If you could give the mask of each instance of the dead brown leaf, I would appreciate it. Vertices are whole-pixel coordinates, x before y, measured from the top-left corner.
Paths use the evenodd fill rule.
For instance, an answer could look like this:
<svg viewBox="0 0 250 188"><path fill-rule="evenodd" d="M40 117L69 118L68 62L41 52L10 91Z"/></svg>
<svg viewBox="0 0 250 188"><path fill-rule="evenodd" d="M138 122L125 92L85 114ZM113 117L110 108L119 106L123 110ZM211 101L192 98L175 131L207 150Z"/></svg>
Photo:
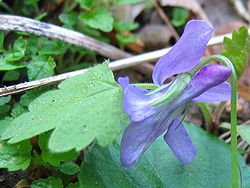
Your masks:
<svg viewBox="0 0 250 188"><path fill-rule="evenodd" d="M17 184L16 184L14 188L29 188L32 186L30 186L28 181L25 179L20 180Z"/></svg>
<svg viewBox="0 0 250 188"><path fill-rule="evenodd" d="M246 100L250 102L250 57L249 55L248 62L248 63L244 72L240 79L239 78L238 85L238 90L239 96Z"/></svg>
<svg viewBox="0 0 250 188"><path fill-rule="evenodd" d="M248 87L245 85L241 83L238 83L238 92L240 97L250 102L250 87Z"/></svg>
<svg viewBox="0 0 250 188"><path fill-rule="evenodd" d="M138 4L132 5L120 5L112 7L112 12L116 19L121 20L130 21L128 22L133 22L138 15L145 9L145 5L142 3Z"/></svg>

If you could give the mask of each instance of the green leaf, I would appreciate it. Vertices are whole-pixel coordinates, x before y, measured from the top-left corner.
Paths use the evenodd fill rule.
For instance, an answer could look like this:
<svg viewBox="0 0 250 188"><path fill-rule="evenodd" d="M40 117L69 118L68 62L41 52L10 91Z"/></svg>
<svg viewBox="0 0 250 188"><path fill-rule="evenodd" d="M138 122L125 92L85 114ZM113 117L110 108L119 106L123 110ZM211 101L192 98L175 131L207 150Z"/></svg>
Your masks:
<svg viewBox="0 0 250 188"><path fill-rule="evenodd" d="M1 97L0 98L0 106L7 104L11 99L11 95L7 95L9 96Z"/></svg>
<svg viewBox="0 0 250 188"><path fill-rule="evenodd" d="M76 183L72 184L74 183L70 183L67 187L68 188L81 188L80 185L80 183L78 182Z"/></svg>
<svg viewBox="0 0 250 188"><path fill-rule="evenodd" d="M131 43L136 42L138 38L135 36L128 36L120 34L116 34L116 37L118 41L120 44L121 48L124 48L127 43Z"/></svg>
<svg viewBox="0 0 250 188"><path fill-rule="evenodd" d="M39 136L39 140L38 142L40 147L42 151L41 158L42 156L43 161L44 161L56 167L59 167L61 162L69 161L71 160L75 160L79 153L75 151L74 150L62 153L55 153L50 151L48 147L48 143L51 133L45 133L40 135Z"/></svg>
<svg viewBox="0 0 250 188"><path fill-rule="evenodd" d="M30 163L31 157L31 151L32 147L28 140L15 144L8 144L5 142L0 142L0 168L6 168L10 171L24 170L27 169Z"/></svg>
<svg viewBox="0 0 250 188"><path fill-rule="evenodd" d="M12 64L14 63L7 62L6 58L0 55L0 69L1 71L12 70L25 67L25 64L23 63L18 63Z"/></svg>
<svg viewBox="0 0 250 188"><path fill-rule="evenodd" d="M121 33L124 32L131 31L136 29L140 26L138 25L140 24L131 22L125 21L116 21L115 23L114 21L114 26L115 30L116 30Z"/></svg>
<svg viewBox="0 0 250 188"><path fill-rule="evenodd" d="M27 47L27 41L22 38L24 37L19 37L15 42L13 46L13 47L12 51L11 49L6 53L6 57L5 58L7 62L14 62L22 59L23 57L24 59L26 49Z"/></svg>
<svg viewBox="0 0 250 188"><path fill-rule="evenodd" d="M10 105L3 105L1 106L0 107L0 118L2 118L6 116L7 116L8 113L10 109Z"/></svg>
<svg viewBox="0 0 250 188"><path fill-rule="evenodd" d="M248 55L250 47L250 42L247 28L246 27L242 27L238 30L240 31L234 31L232 37L232 39L225 37L223 42L224 46L224 50L220 53L223 55L227 57L233 64L236 70L236 72L239 80L240 77L243 73L246 67Z"/></svg>
<svg viewBox="0 0 250 188"><path fill-rule="evenodd" d="M6 72L4 75L3 80L6 81L14 81L19 79L20 73L19 72L15 70L13 70Z"/></svg>
<svg viewBox="0 0 250 188"><path fill-rule="evenodd" d="M33 56L37 54L39 48L40 50L41 46L39 45L38 44L39 41L41 40L40 37L39 37L32 35L30 36L29 37L29 38L27 46L26 53L31 56ZM43 38L42 36L41 38Z"/></svg>
<svg viewBox="0 0 250 188"><path fill-rule="evenodd" d="M188 131L197 150L197 154L193 161L189 164L184 166L173 154L162 137L161 137L154 142L143 156L139 163L134 168L123 168L120 163L120 152L119 145L115 144L106 148L101 148L95 145L87 156L85 161L82 165L78 178L82 187L125 187L172 187L176 188L191 187L211 187L216 188L227 187L231 187L231 151L229 146L214 136L206 132L197 126L187 125ZM244 158L239 155L239 166L242 177L243 188L250 187L250 168L244 163Z"/></svg>
<svg viewBox="0 0 250 188"><path fill-rule="evenodd" d="M4 46L4 33L2 32L0 32L0 52L4 52L5 51Z"/></svg>
<svg viewBox="0 0 250 188"><path fill-rule="evenodd" d="M218 128L219 126L219 128L228 129L230 130L231 128L231 124L227 122L221 122L223 123L219 124ZM238 129L238 126L237 127Z"/></svg>
<svg viewBox="0 0 250 188"><path fill-rule="evenodd" d="M103 35L99 30L93 29L88 26L87 26L83 28L82 31L84 33L87 35L88 35L103 42L108 43L110 42L110 39ZM91 55L92 56L96 54L93 52L88 51L88 53L92 53L88 55Z"/></svg>
<svg viewBox="0 0 250 188"><path fill-rule="evenodd" d="M46 179L42 179L36 180L32 182L31 188L63 188L63 184L61 179L57 177L53 177L51 176Z"/></svg>
<svg viewBox="0 0 250 188"><path fill-rule="evenodd" d="M80 168L76 163L72 162L66 162L68 163L61 164L59 168L60 171L65 174L69 175L73 175L79 172L80 170Z"/></svg>
<svg viewBox="0 0 250 188"><path fill-rule="evenodd" d="M189 10L188 10L184 8L179 7L175 7L173 10L172 15L172 21L171 19L172 24L176 27L179 27L184 25L188 19L189 14Z"/></svg>
<svg viewBox="0 0 250 188"><path fill-rule="evenodd" d="M47 87L40 87L42 88L38 88L27 91L26 93L22 95L20 100L20 104L26 107L28 107L28 106L32 101L43 93L49 90L48 89Z"/></svg>
<svg viewBox="0 0 250 188"><path fill-rule="evenodd" d="M40 37L38 41L38 47L39 45L38 51L39 55L57 55L65 53L65 52L69 46L69 45L59 40L48 40L48 39L44 37Z"/></svg>
<svg viewBox="0 0 250 188"><path fill-rule="evenodd" d="M92 28L96 29L100 29L101 31L108 32L112 31L113 27L114 17L113 19L112 13L102 8L97 8L90 12L84 12L80 14L80 18L82 22Z"/></svg>
<svg viewBox="0 0 250 188"><path fill-rule="evenodd" d="M240 125L242 126L238 126L238 133L241 137L241 138L247 142L249 145L250 143L250 126L248 125Z"/></svg>
<svg viewBox="0 0 250 188"><path fill-rule="evenodd" d="M41 0L26 0L22 2L22 1L15 2L15 12L17 12L22 15L29 16L34 16L40 13L41 9L40 11L38 7L38 2Z"/></svg>
<svg viewBox="0 0 250 188"><path fill-rule="evenodd" d="M4 120L0 120L0 133L1 135L10 124L12 119L10 117L6 117Z"/></svg>
<svg viewBox="0 0 250 188"><path fill-rule="evenodd" d="M134 4L144 2L146 3L148 1L142 0L116 0L116 3L119 4L125 5L128 4Z"/></svg>
<svg viewBox="0 0 250 188"><path fill-rule="evenodd" d="M56 65L53 58L51 57L48 58L41 56L37 57L33 57L33 58L30 62L29 61L27 66L28 70L28 76L29 80L36 80L52 76L53 74L54 76L54 69Z"/></svg>
<svg viewBox="0 0 250 188"><path fill-rule="evenodd" d="M28 112L28 108L24 106L19 103L15 103L12 109L11 114L12 117L15 118L19 116L24 113Z"/></svg>
<svg viewBox="0 0 250 188"><path fill-rule="evenodd" d="M40 21L47 16L48 16L48 13L46 12L43 13L35 17L35 20Z"/></svg>
<svg viewBox="0 0 250 188"><path fill-rule="evenodd" d="M81 7L87 10L91 10L89 9L93 8L93 6L95 6L97 2L97 0L76 0L80 5Z"/></svg>
<svg viewBox="0 0 250 188"><path fill-rule="evenodd" d="M24 53L26 49L27 45L27 41L22 38L24 37L19 37L15 42L13 46L13 50L16 52L20 52Z"/></svg>
<svg viewBox="0 0 250 188"><path fill-rule="evenodd" d="M72 11L73 12L64 13L60 14L59 17L60 21L66 25L73 26L77 24L78 20L78 12Z"/></svg>
<svg viewBox="0 0 250 188"><path fill-rule="evenodd" d="M26 0L25 3L26 5L37 6L37 5L40 0Z"/></svg>
<svg viewBox="0 0 250 188"><path fill-rule="evenodd" d="M28 106L30 103L32 101L43 93L47 91L49 89L46 87L40 87L42 88L33 89L28 91L24 94L21 97L20 101L17 103L15 103L14 107L12 109L11 116L15 118L22 114L26 112L28 112Z"/></svg>
<svg viewBox="0 0 250 188"><path fill-rule="evenodd" d="M55 129L52 133L49 142L49 149L54 152L65 152L74 149L80 151L96 139L101 146L105 146L112 142L119 133L121 128L120 124L126 120L126 117L122 111L122 92L120 87L114 80L113 75L106 63L101 65L98 65L88 71L86 74L77 76L64 81L59 85L59 89L47 92L34 100L29 106L29 112L17 117L2 135L2 139L10 139L8 143L15 143L30 138L34 136L50 130Z"/></svg>

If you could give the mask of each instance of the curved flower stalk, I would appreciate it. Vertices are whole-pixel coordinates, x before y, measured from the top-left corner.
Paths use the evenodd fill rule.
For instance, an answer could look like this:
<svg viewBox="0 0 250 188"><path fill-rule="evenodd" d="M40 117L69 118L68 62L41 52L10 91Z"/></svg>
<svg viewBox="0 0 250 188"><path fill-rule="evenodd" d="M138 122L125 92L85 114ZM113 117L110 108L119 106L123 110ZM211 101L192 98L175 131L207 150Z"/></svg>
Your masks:
<svg viewBox="0 0 250 188"><path fill-rule="evenodd" d="M189 102L215 102L226 101L230 99L231 91L231 87L226 81L229 77L231 73L231 69L221 65L215 64L208 65L202 68L196 73L192 71L199 63L204 53L207 44L212 35L213 29L212 25L203 20L192 20L186 26L184 32L180 39L175 45L169 53L160 58L156 65L152 75L154 83L158 87L155 91L146 90L129 83L129 78L119 78L118 80L124 92L123 109L129 115L131 122L124 132L121 143L121 162L123 166L130 167L136 164L142 155L156 138L164 133L164 139L177 158L184 164L190 163L196 155L196 151L188 134L184 126L178 118L185 109ZM177 74L179 74L174 81L168 84L164 85L165 79Z"/></svg>

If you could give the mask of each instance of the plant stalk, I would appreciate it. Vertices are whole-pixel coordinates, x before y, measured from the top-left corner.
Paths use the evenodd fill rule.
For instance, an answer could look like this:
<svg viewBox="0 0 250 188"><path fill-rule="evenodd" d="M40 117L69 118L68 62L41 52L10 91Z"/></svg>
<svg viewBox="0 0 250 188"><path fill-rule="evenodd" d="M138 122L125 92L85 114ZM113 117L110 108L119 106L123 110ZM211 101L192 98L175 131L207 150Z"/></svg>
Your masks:
<svg viewBox="0 0 250 188"><path fill-rule="evenodd" d="M212 121L212 114L208 105L209 104L203 103L199 102L201 103L196 103L196 104L200 109L203 115L205 122L207 131L209 131L212 129L210 128Z"/></svg>
<svg viewBox="0 0 250 188"><path fill-rule="evenodd" d="M213 55L211 56L202 58L199 66L200 68L212 61L218 61L227 66L230 67L232 72L231 77L231 88L232 86L231 95L231 115L230 113L231 121L231 145L232 165L232 188L238 188L238 176L239 178L238 171L238 159L237 140L237 75L234 66L230 60L224 56L220 55Z"/></svg>

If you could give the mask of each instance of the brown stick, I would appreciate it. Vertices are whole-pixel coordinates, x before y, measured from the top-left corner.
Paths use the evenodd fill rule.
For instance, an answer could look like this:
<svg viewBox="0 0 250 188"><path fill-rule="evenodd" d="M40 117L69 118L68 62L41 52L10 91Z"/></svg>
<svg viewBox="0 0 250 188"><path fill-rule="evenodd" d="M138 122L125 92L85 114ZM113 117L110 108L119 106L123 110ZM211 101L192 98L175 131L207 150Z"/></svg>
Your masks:
<svg viewBox="0 0 250 188"><path fill-rule="evenodd" d="M67 29L61 27L46 23L23 17L18 16L6 15L0 15L0 30L28 32L29 33L40 36L45 36L49 38L58 39L65 42L84 48L94 51L102 55L111 59L118 59L125 58L131 56L131 54L125 52L108 44L106 44L88 36L78 32Z"/></svg>
<svg viewBox="0 0 250 188"><path fill-rule="evenodd" d="M159 5L157 1L158 0L152 0L152 2L155 8L159 15L165 23L170 30L172 34L176 41L180 38L179 35L175 29L172 25L170 21L167 16L166 16L164 12Z"/></svg>
<svg viewBox="0 0 250 188"><path fill-rule="evenodd" d="M238 0L230 0L230 1L233 5L235 9L239 15L239 16L245 20L249 23L250 23L250 15L249 10L248 12L242 1Z"/></svg>

